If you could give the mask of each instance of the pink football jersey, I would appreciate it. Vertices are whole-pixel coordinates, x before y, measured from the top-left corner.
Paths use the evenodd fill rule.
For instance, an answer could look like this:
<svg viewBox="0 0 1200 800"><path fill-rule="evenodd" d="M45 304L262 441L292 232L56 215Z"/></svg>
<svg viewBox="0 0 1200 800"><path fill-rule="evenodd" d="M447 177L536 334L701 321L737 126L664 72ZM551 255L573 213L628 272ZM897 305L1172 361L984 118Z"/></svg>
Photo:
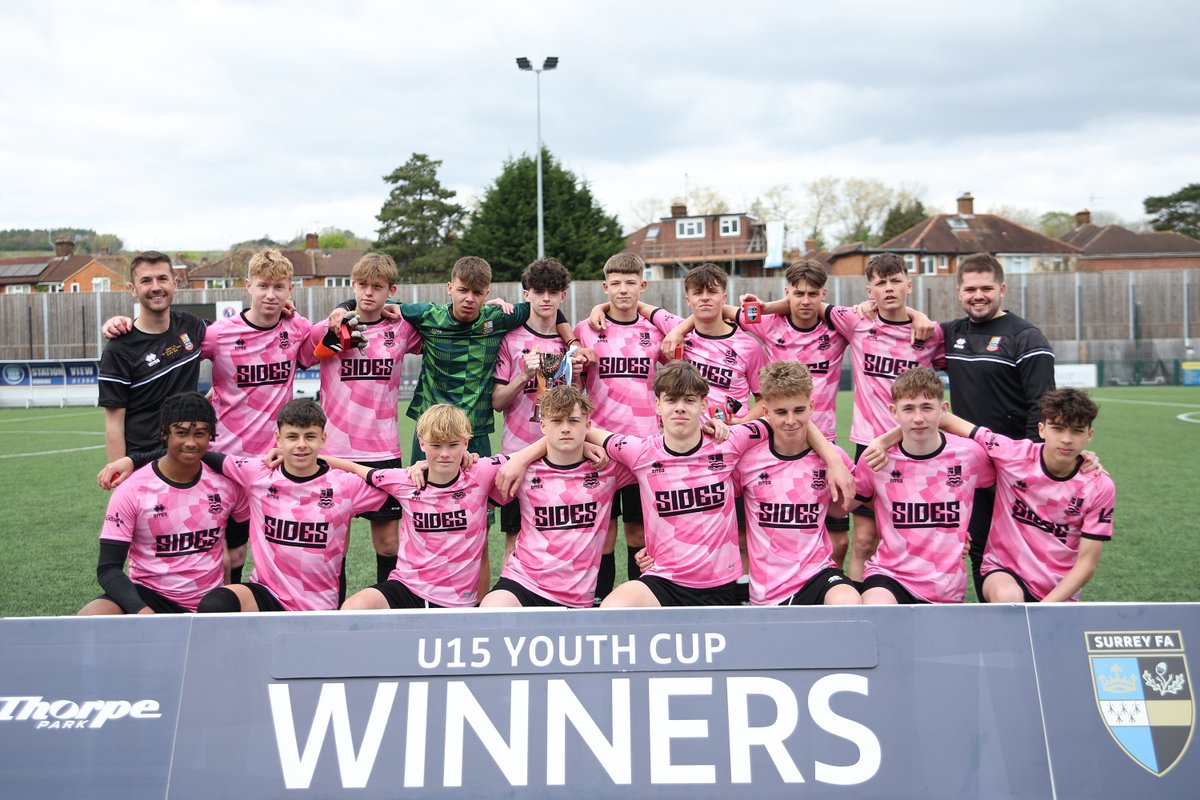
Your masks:
<svg viewBox="0 0 1200 800"><path fill-rule="evenodd" d="M131 581L148 588L194 612L203 596L224 583L223 552L226 524L231 517L245 519L246 509L244 495L235 482L203 466L195 481L184 486L164 478L155 462L150 467L136 471L113 491L100 535L100 540L129 543L128 574Z"/></svg>
<svg viewBox="0 0 1200 800"><path fill-rule="evenodd" d="M1017 574L1038 600L1050 593L1076 563L1080 537L1104 541L1112 537L1112 520L1115 504L1115 487L1110 477L1098 471L1083 473L1078 469L1066 478L1055 477L1044 468L1042 458L1043 444L1025 440L1013 440L980 426L972 433L974 440L983 446L995 466L997 486L992 528L987 541L981 568L984 575L999 568Z"/></svg>
<svg viewBox="0 0 1200 800"><path fill-rule="evenodd" d="M943 445L927 456L909 456L900 445L889 450L889 463L879 473L862 466L855 473L856 493L860 500L875 499L875 516L880 536L877 553L865 563L864 576L885 575L895 579L917 598L933 603L955 603L964 601L966 585L963 551L975 490L994 485L994 471L983 449L972 440L943 434Z"/></svg>
<svg viewBox="0 0 1200 800"><path fill-rule="evenodd" d="M778 456L769 439L756 445L741 456L734 477L745 503L748 551L750 563L750 597L752 605L776 605L795 594L820 571L837 565L832 558L832 543L826 527L826 516L831 501L825 462L810 449L794 456ZM845 465L853 472L853 463L840 448L835 448Z"/></svg>
<svg viewBox="0 0 1200 800"><path fill-rule="evenodd" d="M868 444L875 437L895 427L895 420L888 410L891 399L891 389L896 377L907 369L940 365L944 360L944 338L941 326L935 326L933 335L923 342L910 343L911 322L894 323L879 318L867 319L859 315L854 308L829 306L828 322L849 341L854 379L854 413L850 439L859 444Z"/></svg>
<svg viewBox="0 0 1200 800"><path fill-rule="evenodd" d="M402 450L398 432L398 406L404 354L420 352L422 340L407 321L382 319L365 326L366 348L362 353L356 348L320 360L321 382L321 405L327 416L327 441L322 450L329 455L366 462L402 458ZM324 326L316 325L306 344L314 349L328 330Z"/></svg>
<svg viewBox="0 0 1200 800"><path fill-rule="evenodd" d="M585 320L575 327L575 334L580 340L580 346L593 349L597 356L597 363L588 369L585 376L585 387L595 407L591 415L592 422L602 429L644 437L655 435L659 429L653 389L653 382L659 363L660 348L665 335L681 322L680 318L660 308L654 311L649 320L640 316L634 322L620 322L608 317L606 330L595 332Z"/></svg>
<svg viewBox="0 0 1200 800"><path fill-rule="evenodd" d="M844 354L848 344L847 339L822 318L813 328L803 329L796 327L789 314L773 315L763 315L757 334L763 339L770 361L795 361L805 364L811 374L813 382L812 402L813 406L812 420L831 443L835 442L837 434L836 425L837 396ZM754 331L754 326L747 326L745 330Z"/></svg>
<svg viewBox="0 0 1200 800"><path fill-rule="evenodd" d="M708 406L720 406L728 400L737 404L734 416L741 417L748 413L753 395L759 393L759 372L768 361L760 341L735 326L731 333L721 336L708 336L693 330L684 339L684 358L696 366L709 383Z"/></svg>
<svg viewBox="0 0 1200 800"><path fill-rule="evenodd" d="M528 468L519 494L521 498L521 529L513 552L505 564L501 577L510 579L539 595L568 607L592 607L594 599L600 560L608 527L613 497L617 490L636 481L629 469L613 460L599 470L588 460L572 465L558 466L543 458Z"/></svg>
<svg viewBox="0 0 1200 800"><path fill-rule="evenodd" d="M264 585L288 611L334 610L338 607L339 577L348 542L351 519L358 514L379 509L387 499L384 493L368 486L357 475L330 469L323 461L317 475L305 478L294 477L281 468L268 469L259 458L224 459L224 474L243 485L251 506L250 545L254 566L248 580Z"/></svg>
<svg viewBox="0 0 1200 800"><path fill-rule="evenodd" d="M733 426L729 438L721 444L706 435L690 453L675 453L667 448L661 435L644 439L626 435L614 435L605 440L604 446L610 457L633 471L641 489L647 549L656 564L644 574L657 576L691 588L710 588L737 580L742 574L742 564L738 546L734 499L736 487L731 476L742 453L768 435L765 423L756 420L749 423Z"/></svg>
<svg viewBox="0 0 1200 800"><path fill-rule="evenodd" d="M477 587L488 528L487 512L489 496L498 505L502 499L493 487L496 474L507 460L506 455L480 459L470 470L461 471L454 481L444 486L430 483L420 490L416 489L406 470L390 469L371 470L367 482L395 496L405 511L400 524L400 544L396 567L388 578L403 584L414 594L440 607L473 607L478 601Z"/></svg>
<svg viewBox="0 0 1200 800"><path fill-rule="evenodd" d="M515 379L523 379L524 361L526 355L536 349L540 352L561 354L566 352L567 347L557 333L539 334L525 324L508 332L502 340L496 362L495 383L506 384ZM536 402L536 375L525 382L524 387L504 413L504 428L502 442L502 451L513 454L541 438L542 434L539 424L530 421Z"/></svg>

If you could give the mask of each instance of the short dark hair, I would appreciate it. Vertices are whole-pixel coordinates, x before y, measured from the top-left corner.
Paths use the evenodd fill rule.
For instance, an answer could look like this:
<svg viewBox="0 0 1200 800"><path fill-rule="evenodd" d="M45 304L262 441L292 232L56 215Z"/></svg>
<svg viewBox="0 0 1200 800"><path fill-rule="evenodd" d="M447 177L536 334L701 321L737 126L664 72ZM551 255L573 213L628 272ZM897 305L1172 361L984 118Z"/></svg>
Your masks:
<svg viewBox="0 0 1200 800"><path fill-rule="evenodd" d="M457 260L452 268L451 281L458 280L467 287L474 290L487 291L492 281L492 270L489 263L483 258L476 256L466 256Z"/></svg>
<svg viewBox="0 0 1200 800"><path fill-rule="evenodd" d="M785 270L785 280L789 286L794 286L803 281L818 289L822 288L826 285L828 274L823 266L815 260L809 259L793 263Z"/></svg>
<svg viewBox="0 0 1200 800"><path fill-rule="evenodd" d="M940 378L933 369L926 367L917 367L903 371L893 383L891 391L893 402L898 404L902 399L919 398L932 398L940 401L944 399L945 393L945 386Z"/></svg>
<svg viewBox="0 0 1200 800"><path fill-rule="evenodd" d="M170 266L172 263L170 257L158 251L149 250L140 253L131 261L130 272L131 278L134 276L138 267L144 264L153 264L164 263Z"/></svg>
<svg viewBox="0 0 1200 800"><path fill-rule="evenodd" d="M164 440L168 437L171 425L178 423L193 423L200 422L209 424L211 434L210 439L215 439L217 434L216 429L217 420L214 408L208 399L198 392L186 392L167 398L163 403L160 410L160 438Z"/></svg>
<svg viewBox="0 0 1200 800"><path fill-rule="evenodd" d="M727 288L728 278L726 272L719 266L711 262L699 265L688 272L684 279L685 291L689 292L712 288L723 290Z"/></svg>
<svg viewBox="0 0 1200 800"><path fill-rule="evenodd" d="M570 273L557 259L550 257L544 257L536 260L528 265L520 276L522 288L526 290L560 292L566 291L571 281Z"/></svg>
<svg viewBox="0 0 1200 800"><path fill-rule="evenodd" d="M1039 409L1045 422L1074 427L1091 427L1099 411L1098 406L1086 393L1074 388L1061 388L1047 392L1039 401Z"/></svg>
<svg viewBox="0 0 1200 800"><path fill-rule="evenodd" d="M277 418L277 429L281 429L285 425L301 428L318 427L324 429L327 420L326 415L318 403L310 399L301 398L290 401L282 408Z"/></svg>
<svg viewBox="0 0 1200 800"><path fill-rule="evenodd" d="M964 273L992 273L995 281L1001 285L1004 281L1004 272L1001 264L992 254L980 252L966 256L958 262L957 283L961 285Z"/></svg>
<svg viewBox="0 0 1200 800"><path fill-rule="evenodd" d="M678 398L692 394L704 399L708 396L709 386L708 382L695 366L687 361L675 360L658 369L653 384L653 389L656 397L665 397Z"/></svg>
<svg viewBox="0 0 1200 800"><path fill-rule="evenodd" d="M907 272L905 260L899 253L885 252L873 256L868 263L865 270L866 277L869 282L876 278L888 277L895 274L903 274Z"/></svg>

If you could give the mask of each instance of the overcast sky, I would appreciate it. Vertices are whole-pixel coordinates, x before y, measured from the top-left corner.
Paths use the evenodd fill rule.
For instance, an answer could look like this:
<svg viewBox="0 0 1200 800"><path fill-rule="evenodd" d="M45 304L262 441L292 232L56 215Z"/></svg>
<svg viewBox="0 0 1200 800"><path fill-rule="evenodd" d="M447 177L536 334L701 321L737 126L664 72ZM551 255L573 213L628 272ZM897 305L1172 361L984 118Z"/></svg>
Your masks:
<svg viewBox="0 0 1200 800"><path fill-rule="evenodd" d="M545 143L568 167L589 181L602 204L630 229L639 200L682 195L686 185L712 186L740 208L775 183L801 187L819 176L876 178L895 186L920 187L927 206L952 211L957 194L971 190L980 213L1000 204L1046 210L1107 209L1132 220L1142 216L1142 199L1200 180L1200 6L1193 2L773 2L745 3L399 2L50 2L0 2L0 109L0 228L75 226L119 234L130 249L217 249L266 234L281 240L331 224L373 237L377 212L389 189L380 178L419 151L443 162L440 179L468 202L498 175L504 159L535 150L535 77L518 71L513 57L560 57L559 70L542 75L542 126Z"/></svg>

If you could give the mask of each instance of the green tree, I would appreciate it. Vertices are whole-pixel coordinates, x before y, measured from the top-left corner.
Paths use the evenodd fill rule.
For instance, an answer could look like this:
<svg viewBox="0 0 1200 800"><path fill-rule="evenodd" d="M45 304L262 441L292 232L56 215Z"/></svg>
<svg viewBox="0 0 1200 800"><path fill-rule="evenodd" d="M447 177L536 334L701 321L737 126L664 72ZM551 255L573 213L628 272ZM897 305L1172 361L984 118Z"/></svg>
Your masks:
<svg viewBox="0 0 1200 800"><path fill-rule="evenodd" d="M922 202L915 198L906 202L898 201L889 208L883 227L881 236L883 241L887 241L925 220L928 216Z"/></svg>
<svg viewBox="0 0 1200 800"><path fill-rule="evenodd" d="M349 240L345 232L339 231L332 231L320 234L318 241L320 247L324 249L346 249L349 245Z"/></svg>
<svg viewBox="0 0 1200 800"><path fill-rule="evenodd" d="M98 253L117 254L123 249L123 243L121 239L114 234L108 233L96 235L92 241L92 247L94 251Z"/></svg>
<svg viewBox="0 0 1200 800"><path fill-rule="evenodd" d="M1049 211L1041 214L1037 228L1044 234L1053 238L1060 238L1076 228L1076 220L1075 215L1064 211Z"/></svg>
<svg viewBox="0 0 1200 800"><path fill-rule="evenodd" d="M1149 215L1152 228L1157 231L1174 231L1200 240L1200 183L1191 183L1171 194L1163 196L1151 196L1144 199L1145 212Z"/></svg>
<svg viewBox="0 0 1200 800"><path fill-rule="evenodd" d="M444 278L445 267L456 258L455 238L462 227L466 209L452 201L457 193L443 187L437 177L437 171L443 162L415 152L409 160L383 179L394 186L376 218L381 223L375 248L392 256L396 261L402 277L410 280L435 273Z"/></svg>
<svg viewBox="0 0 1200 800"><path fill-rule="evenodd" d="M514 160L507 160L500 175L485 191L480 203L471 216L460 243L460 252L484 257L491 264L495 280L515 280L537 254L536 164L533 156L526 154ZM568 267L575 279L598 279L602 276L605 260L625 247L617 217L608 214L599 206L586 183L555 160L548 150L543 149L544 234L546 255L555 257Z"/></svg>

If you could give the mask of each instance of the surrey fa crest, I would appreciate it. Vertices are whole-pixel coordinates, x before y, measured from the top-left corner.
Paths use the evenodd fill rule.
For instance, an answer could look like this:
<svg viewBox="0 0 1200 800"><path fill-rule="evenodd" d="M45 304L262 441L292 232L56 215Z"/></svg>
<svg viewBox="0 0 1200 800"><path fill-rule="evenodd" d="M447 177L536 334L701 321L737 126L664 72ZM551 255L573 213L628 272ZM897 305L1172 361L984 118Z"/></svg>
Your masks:
<svg viewBox="0 0 1200 800"><path fill-rule="evenodd" d="M1195 721L1195 707L1181 631L1120 631L1116 632L1089 632L1085 634L1094 690L1101 718L1116 742L1133 760L1155 775L1164 775L1179 761L1189 745Z"/></svg>

